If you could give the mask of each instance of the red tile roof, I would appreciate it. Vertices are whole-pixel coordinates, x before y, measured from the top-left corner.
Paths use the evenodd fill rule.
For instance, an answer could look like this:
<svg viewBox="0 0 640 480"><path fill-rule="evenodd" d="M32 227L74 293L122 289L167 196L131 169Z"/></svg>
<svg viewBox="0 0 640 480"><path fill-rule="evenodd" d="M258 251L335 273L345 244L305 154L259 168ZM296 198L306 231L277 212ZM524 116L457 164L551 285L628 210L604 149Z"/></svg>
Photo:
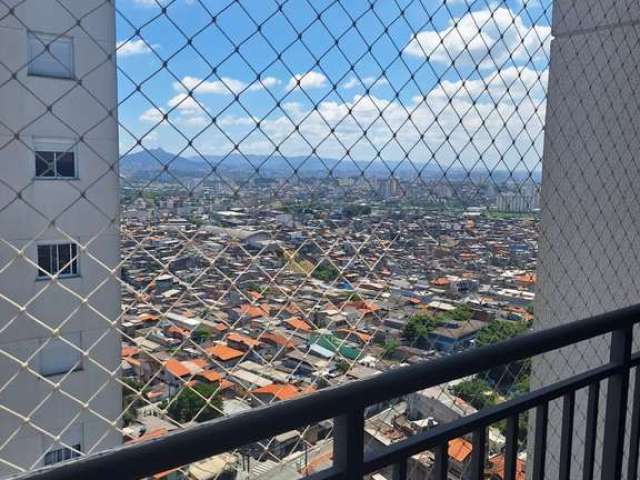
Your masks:
<svg viewBox="0 0 640 480"><path fill-rule="evenodd" d="M435 279L433 282L431 282L434 286L445 287L443 286L448 286L450 285L450 281L446 278L443 277Z"/></svg>
<svg viewBox="0 0 640 480"><path fill-rule="evenodd" d="M504 454L499 454L495 456L488 459L487 473L495 475L502 480L504 480L505 468L505 458ZM518 458L516 462L516 480L526 480L526 462Z"/></svg>
<svg viewBox="0 0 640 480"><path fill-rule="evenodd" d="M285 323L295 330L300 330L308 332L312 331L313 329L310 325L301 319L296 317L293 317L286 320L285 319Z"/></svg>
<svg viewBox="0 0 640 480"><path fill-rule="evenodd" d="M249 304L245 304L235 310L241 315L250 318L257 318L269 315L270 309L269 305L256 306Z"/></svg>
<svg viewBox="0 0 640 480"><path fill-rule="evenodd" d="M134 356L140 352L139 348L134 346L132 346L126 345L122 347L122 354L121 352L122 357L129 357Z"/></svg>
<svg viewBox="0 0 640 480"><path fill-rule="evenodd" d="M166 370L174 376L180 378L191 374L190 370L183 365L180 361L173 359L165 361L164 366L165 370Z"/></svg>
<svg viewBox="0 0 640 480"><path fill-rule="evenodd" d="M147 432L139 437L126 442L124 442L130 444L143 442L149 440L160 438L168 434L167 428L158 428L158 429Z"/></svg>
<svg viewBox="0 0 640 480"><path fill-rule="evenodd" d="M214 346L210 347L205 350L206 353L219 360L226 361L242 357L244 355L243 352L234 349L223 344L217 344Z"/></svg>
<svg viewBox="0 0 640 480"><path fill-rule="evenodd" d="M201 372L200 372L195 376L200 377L201 377L210 382L221 382L219 381L223 379L222 378L220 374L214 370L205 370Z"/></svg>
<svg viewBox="0 0 640 480"><path fill-rule="evenodd" d="M453 459L460 463L462 463L468 458L472 451L472 444L466 440L460 438L449 441L448 450L448 456Z"/></svg>
<svg viewBox="0 0 640 480"><path fill-rule="evenodd" d="M240 334L236 332L232 332L227 336L227 340L230 341L243 344L250 348L255 348L261 345L259 341L245 335Z"/></svg>
<svg viewBox="0 0 640 480"><path fill-rule="evenodd" d="M301 394L300 390L293 385L289 384L270 384L252 391L253 394L269 394L279 400L285 400L293 398Z"/></svg>
<svg viewBox="0 0 640 480"><path fill-rule="evenodd" d="M282 347L289 348L294 348L297 346L297 342L292 339L279 334L270 332L265 332L260 338L265 342L274 344Z"/></svg>

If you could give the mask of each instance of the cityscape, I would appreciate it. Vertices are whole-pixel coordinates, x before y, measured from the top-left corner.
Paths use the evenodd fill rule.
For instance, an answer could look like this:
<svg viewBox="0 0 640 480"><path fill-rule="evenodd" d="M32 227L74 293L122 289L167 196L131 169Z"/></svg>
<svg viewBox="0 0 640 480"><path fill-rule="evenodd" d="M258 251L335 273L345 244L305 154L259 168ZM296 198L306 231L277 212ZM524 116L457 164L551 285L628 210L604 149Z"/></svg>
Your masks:
<svg viewBox="0 0 640 480"><path fill-rule="evenodd" d="M440 179L430 182L384 178L363 182L357 177L205 181L192 191L175 181L131 182L123 189L122 218L123 375L131 389L123 388L125 442L135 442L161 436L193 421L197 422L296 397L346 382L367 378L395 368L459 352L526 332L532 324L535 297L538 215L538 185L505 182L500 190L488 177L481 188L471 182ZM528 365L514 364L479 376L419 392L367 412L365 441L368 446L388 445L439 423L444 423L528 391ZM319 425L296 431L188 467L189 478L295 478L328 467L332 450L331 425ZM471 442L461 439L450 444L451 478L465 478L471 457ZM498 473L505 443L504 426L490 429L489 453ZM427 452L410 459L411 478L423 478L432 470L435 457ZM524 453L517 467L524 476L526 425L520 425ZM462 209L464 199L474 197L475 202ZM189 396L186 387L199 392Z"/></svg>

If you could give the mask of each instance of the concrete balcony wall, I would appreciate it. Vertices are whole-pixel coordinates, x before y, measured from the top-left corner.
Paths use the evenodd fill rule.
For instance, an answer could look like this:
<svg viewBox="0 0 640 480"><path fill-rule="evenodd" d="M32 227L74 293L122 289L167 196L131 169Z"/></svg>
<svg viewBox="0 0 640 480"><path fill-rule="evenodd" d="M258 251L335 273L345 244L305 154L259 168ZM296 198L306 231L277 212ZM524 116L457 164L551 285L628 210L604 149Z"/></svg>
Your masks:
<svg viewBox="0 0 640 480"><path fill-rule="evenodd" d="M554 6L553 31L543 166L543 181L541 203L542 215L535 328L542 329L637 303L640 299L640 231L638 221L640 217L639 163L640 153L640 97L637 89L640 84L640 51L637 47L640 37L640 3L630 0L556 0ZM532 384L534 388L605 363L609 357L609 339L602 338L545 355L533 361ZM584 438L586 392L577 396L573 453L572 478L581 478ZM547 478L556 478L561 425L559 404L550 407ZM604 385L599 409L605 411ZM596 472L601 461L597 455Z"/></svg>

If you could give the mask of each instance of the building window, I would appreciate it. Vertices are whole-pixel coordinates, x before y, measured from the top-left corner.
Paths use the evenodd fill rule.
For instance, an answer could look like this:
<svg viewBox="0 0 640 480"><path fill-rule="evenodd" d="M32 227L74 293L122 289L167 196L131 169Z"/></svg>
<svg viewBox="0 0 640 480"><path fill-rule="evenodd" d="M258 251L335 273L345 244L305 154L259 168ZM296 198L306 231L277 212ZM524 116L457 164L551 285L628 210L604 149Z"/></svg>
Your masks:
<svg viewBox="0 0 640 480"><path fill-rule="evenodd" d="M71 371L82 370L82 355L79 350L81 347L81 333L79 332L64 334L65 341L59 338L51 338L42 342L45 344L39 352L39 368L41 375L46 376L63 375ZM79 348L74 348L70 343Z"/></svg>
<svg viewBox="0 0 640 480"><path fill-rule="evenodd" d="M76 178L75 153L70 151L35 150L36 173L36 177L57 178Z"/></svg>
<svg viewBox="0 0 640 480"><path fill-rule="evenodd" d="M53 77L58 78L74 78L73 41L71 38L30 32L28 35L29 47L29 58L28 75Z"/></svg>
<svg viewBox="0 0 640 480"><path fill-rule="evenodd" d="M64 447L51 450L45 454L44 461L44 466L52 465L64 461L80 457L81 446L78 442L78 444L71 445L71 448Z"/></svg>
<svg viewBox="0 0 640 480"><path fill-rule="evenodd" d="M77 245L72 243L63 243L61 244L40 245L37 247L38 275L39 278L47 278L51 275L66 276L71 276L78 275L78 266Z"/></svg>

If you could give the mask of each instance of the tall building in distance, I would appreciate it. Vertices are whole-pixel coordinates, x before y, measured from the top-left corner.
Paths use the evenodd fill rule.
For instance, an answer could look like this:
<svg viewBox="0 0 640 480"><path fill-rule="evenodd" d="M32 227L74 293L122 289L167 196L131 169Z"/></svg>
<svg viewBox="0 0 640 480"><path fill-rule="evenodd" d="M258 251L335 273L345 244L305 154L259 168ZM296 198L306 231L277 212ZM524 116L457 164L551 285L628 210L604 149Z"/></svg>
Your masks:
<svg viewBox="0 0 640 480"><path fill-rule="evenodd" d="M502 212L525 213L539 209L540 205L540 198L539 189L535 186L529 186L522 188L517 192L504 192L497 195L495 203L495 209Z"/></svg>
<svg viewBox="0 0 640 480"><path fill-rule="evenodd" d="M60 2L53 0L8 1L14 8L9 16L6 1L0 5L0 197L0 401L1 477L119 445L118 419L122 408L119 375L120 339L116 324L120 314L119 257L119 184L114 2L95 0Z"/></svg>

